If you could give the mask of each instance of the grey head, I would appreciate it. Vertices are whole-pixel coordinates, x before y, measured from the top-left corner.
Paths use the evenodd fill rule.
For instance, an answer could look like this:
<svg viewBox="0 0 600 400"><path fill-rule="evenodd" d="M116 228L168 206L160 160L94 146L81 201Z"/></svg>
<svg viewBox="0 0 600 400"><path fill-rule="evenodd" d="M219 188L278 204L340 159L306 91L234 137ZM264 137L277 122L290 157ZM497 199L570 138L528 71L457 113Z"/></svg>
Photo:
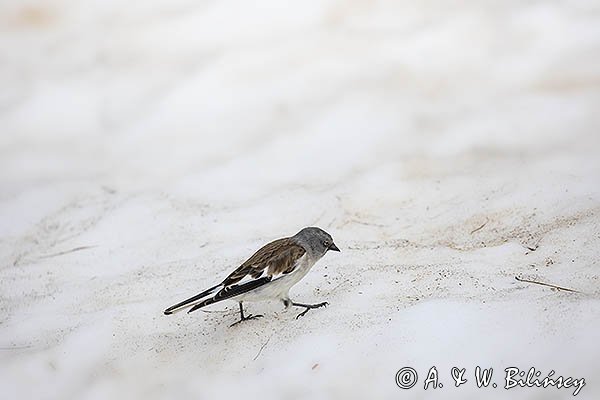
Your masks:
<svg viewBox="0 0 600 400"><path fill-rule="evenodd" d="M325 231L317 227L306 227L291 238L308 251L311 256L319 258L323 256L328 250L336 251L340 251L338 247L334 243L332 237Z"/></svg>

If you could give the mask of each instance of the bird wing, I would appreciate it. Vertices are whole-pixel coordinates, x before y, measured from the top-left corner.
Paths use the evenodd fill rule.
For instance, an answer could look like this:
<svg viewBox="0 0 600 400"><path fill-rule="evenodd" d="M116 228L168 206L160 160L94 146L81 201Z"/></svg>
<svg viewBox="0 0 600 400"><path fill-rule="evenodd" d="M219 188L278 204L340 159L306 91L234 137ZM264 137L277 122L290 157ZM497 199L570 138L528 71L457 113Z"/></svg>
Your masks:
<svg viewBox="0 0 600 400"><path fill-rule="evenodd" d="M238 283L247 277L255 280L263 276L275 279L280 276L292 272L296 267L298 259L302 257L306 252L304 248L293 241L289 238L283 238L271 242L264 246L255 253L239 267L223 280L222 285L225 287Z"/></svg>

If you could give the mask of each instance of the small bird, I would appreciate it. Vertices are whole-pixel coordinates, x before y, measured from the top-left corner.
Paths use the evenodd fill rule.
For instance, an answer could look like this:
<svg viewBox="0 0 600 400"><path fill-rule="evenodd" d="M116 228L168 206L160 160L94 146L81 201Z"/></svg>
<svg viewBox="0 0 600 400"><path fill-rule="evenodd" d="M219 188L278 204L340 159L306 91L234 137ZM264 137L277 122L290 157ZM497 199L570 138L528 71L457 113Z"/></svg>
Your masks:
<svg viewBox="0 0 600 400"><path fill-rule="evenodd" d="M306 227L293 236L272 241L261 248L229 275L220 283L192 297L170 307L164 311L164 315L169 315L176 311L191 306L189 313L206 306L224 300L233 300L239 302L240 320L230 326L233 326L243 321L263 317L263 315L244 315L243 302L273 299L281 300L286 308L293 306L306 308L296 318L303 316L311 309L327 306L327 302L312 304L294 303L289 297L289 289L301 280L318 260L322 258L329 250L340 252L328 233L318 227Z"/></svg>

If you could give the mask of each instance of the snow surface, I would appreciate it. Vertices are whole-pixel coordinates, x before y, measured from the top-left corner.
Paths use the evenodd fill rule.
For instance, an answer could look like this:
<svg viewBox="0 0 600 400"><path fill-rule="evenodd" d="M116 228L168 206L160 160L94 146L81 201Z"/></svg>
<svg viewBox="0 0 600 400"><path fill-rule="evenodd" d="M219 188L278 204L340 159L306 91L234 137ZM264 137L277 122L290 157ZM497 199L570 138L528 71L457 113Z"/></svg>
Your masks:
<svg viewBox="0 0 600 400"><path fill-rule="evenodd" d="M597 399L600 395L600 268L600 7L597 1L313 1L289 2L64 0L60 1L3 1L0 13L0 387L3 399L259 398L263 399L466 398L572 398L572 389L476 389L471 376L476 366L493 367L500 386L503 368L513 366L587 379L578 398ZM292 292L298 301L331 303L297 320L279 304L249 304L248 312L265 314L265 318L228 328L238 315L234 304L218 304L200 313L163 316L162 309L217 282L264 243L313 224L330 232L343 252L328 254ZM419 372L420 384L407 391L395 386L395 371L410 365ZM422 390L423 378L435 364L445 388ZM448 373L452 366L467 367L468 384L455 389ZM515 275L580 290L574 293L516 281Z"/></svg>

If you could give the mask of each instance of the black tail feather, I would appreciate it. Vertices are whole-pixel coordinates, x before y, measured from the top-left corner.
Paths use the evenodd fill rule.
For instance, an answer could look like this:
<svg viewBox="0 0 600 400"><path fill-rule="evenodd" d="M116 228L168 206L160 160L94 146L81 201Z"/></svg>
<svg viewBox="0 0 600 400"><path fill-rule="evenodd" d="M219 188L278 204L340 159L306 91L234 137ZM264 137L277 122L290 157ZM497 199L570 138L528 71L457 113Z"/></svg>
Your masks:
<svg viewBox="0 0 600 400"><path fill-rule="evenodd" d="M234 285L226 287L222 289L214 296L210 298L206 299L199 303L193 306L188 312L189 313L208 305L240 295L246 293L259 287L271 281L271 277L264 277L239 285Z"/></svg>
<svg viewBox="0 0 600 400"><path fill-rule="evenodd" d="M203 298L211 294L221 285L219 284L204 291L194 296L174 305L164 310L164 315L169 315L178 309Z"/></svg>
<svg viewBox="0 0 600 400"><path fill-rule="evenodd" d="M210 298L206 299L195 305L187 311L190 313L196 310L219 301L220 300L215 300L214 296Z"/></svg>

